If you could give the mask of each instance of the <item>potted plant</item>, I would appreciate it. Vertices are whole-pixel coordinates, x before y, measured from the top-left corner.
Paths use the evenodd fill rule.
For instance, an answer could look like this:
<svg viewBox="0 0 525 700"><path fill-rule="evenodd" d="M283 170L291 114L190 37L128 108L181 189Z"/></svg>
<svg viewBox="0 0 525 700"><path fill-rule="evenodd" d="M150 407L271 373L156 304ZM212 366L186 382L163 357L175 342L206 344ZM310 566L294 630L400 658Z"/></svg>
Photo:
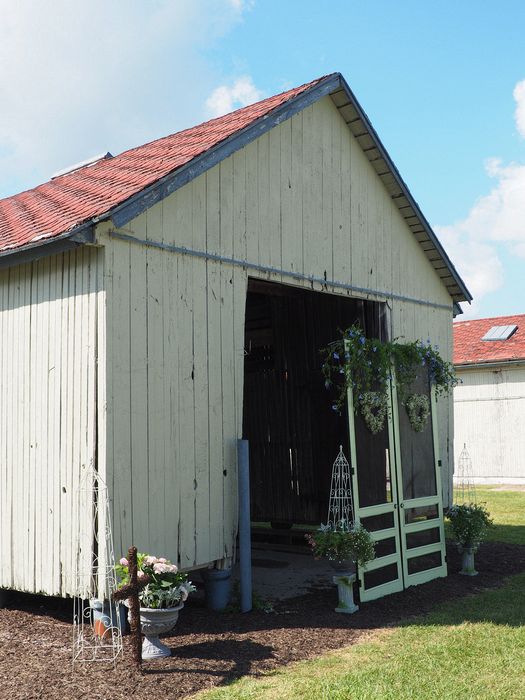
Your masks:
<svg viewBox="0 0 525 700"><path fill-rule="evenodd" d="M171 655L170 649L159 641L159 635L170 631L176 624L179 613L190 593L196 590L192 583L188 579L187 574L179 572L177 567L168 560L162 557L158 558L149 554L139 553L137 557L137 574L139 581L147 576L149 580L139 593L141 629L145 636L142 648L142 659L154 659ZM119 561L115 568L119 579L119 588L129 583L129 575L128 560L123 557Z"/></svg>
<svg viewBox="0 0 525 700"><path fill-rule="evenodd" d="M359 609L353 599L353 583L355 579L355 564L362 566L375 558L375 548L373 539L370 533L361 525L350 524L344 519L335 524L321 525L318 530L305 536L310 545L315 558L325 558L336 571L333 581L338 587L339 601L335 612L353 613Z"/></svg>
<svg viewBox="0 0 525 700"><path fill-rule="evenodd" d="M449 510L448 515L451 525L454 539L462 556L462 568L460 572L463 575L474 576L478 574L474 565L474 555L484 538L488 529L493 523L487 510L484 505L471 503L471 504L454 505Z"/></svg>

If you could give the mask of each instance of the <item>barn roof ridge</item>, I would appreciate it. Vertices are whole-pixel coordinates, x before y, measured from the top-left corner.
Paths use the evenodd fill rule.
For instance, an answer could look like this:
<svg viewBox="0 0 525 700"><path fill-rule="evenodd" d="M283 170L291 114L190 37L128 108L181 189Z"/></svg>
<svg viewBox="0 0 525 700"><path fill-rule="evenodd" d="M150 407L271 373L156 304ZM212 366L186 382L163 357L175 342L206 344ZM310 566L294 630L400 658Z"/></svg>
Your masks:
<svg viewBox="0 0 525 700"><path fill-rule="evenodd" d="M0 200L0 267L13 264L12 255L34 256L36 249L46 245L51 250L56 241L62 248L73 247L94 240L94 225L110 218L116 227L121 227L142 212L258 137L325 96L329 95L396 204L410 229L454 301L471 301L472 297L380 140L369 119L342 75L336 72L192 127L126 150L110 159L96 162L68 173L28 190Z"/></svg>

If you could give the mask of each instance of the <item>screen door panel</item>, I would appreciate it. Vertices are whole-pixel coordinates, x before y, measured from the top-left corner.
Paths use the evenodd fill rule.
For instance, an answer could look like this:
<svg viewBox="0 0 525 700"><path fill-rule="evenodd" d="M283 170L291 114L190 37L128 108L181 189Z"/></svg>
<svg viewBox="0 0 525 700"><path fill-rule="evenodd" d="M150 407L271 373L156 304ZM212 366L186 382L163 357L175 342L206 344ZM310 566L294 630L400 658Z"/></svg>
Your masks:
<svg viewBox="0 0 525 700"><path fill-rule="evenodd" d="M360 598L363 603L403 589L403 571L400 553L400 540L398 499L395 470L395 464L391 457L394 453L393 447L393 428L391 418L386 422L382 431L374 435L368 429L359 413L354 413L352 395L349 391L348 404L350 448L355 515L355 519L371 532L376 546L376 558L363 567L359 567Z"/></svg>
<svg viewBox="0 0 525 700"><path fill-rule="evenodd" d="M399 487L399 501L401 546L405 587L422 583L447 574L445 554L445 546L440 471L434 391L431 388L425 368L420 372L410 391L414 394L427 396L431 407L431 412L423 429L419 432L415 431L410 422L406 408L397 395L395 387L392 388L392 397L396 443L396 469Z"/></svg>

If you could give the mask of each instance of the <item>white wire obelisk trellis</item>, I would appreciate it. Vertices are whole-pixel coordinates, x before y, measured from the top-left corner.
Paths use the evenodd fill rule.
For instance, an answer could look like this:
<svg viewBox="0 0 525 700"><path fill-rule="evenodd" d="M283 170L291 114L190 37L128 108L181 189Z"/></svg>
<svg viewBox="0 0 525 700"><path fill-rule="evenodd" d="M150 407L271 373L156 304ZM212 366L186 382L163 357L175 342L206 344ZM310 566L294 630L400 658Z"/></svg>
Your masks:
<svg viewBox="0 0 525 700"><path fill-rule="evenodd" d="M472 460L464 443L463 449L459 456L457 473L454 479L454 503L459 504L465 504L476 503L476 495L475 486L473 480L473 473Z"/></svg>
<svg viewBox="0 0 525 700"><path fill-rule="evenodd" d="M334 528L349 528L353 525L354 519L351 483L351 469L349 463L344 454L342 446L340 446L339 454L333 464L329 505L327 523Z"/></svg>
<svg viewBox="0 0 525 700"><path fill-rule="evenodd" d="M106 662L115 663L117 658L122 651L122 637L119 622L119 606L113 605L111 597L117 586L114 564L114 554L108 494L108 489L99 474L94 469L89 469L80 482L77 501L77 518L79 523L75 556L75 577L74 588L75 594L73 616L73 662Z"/></svg>

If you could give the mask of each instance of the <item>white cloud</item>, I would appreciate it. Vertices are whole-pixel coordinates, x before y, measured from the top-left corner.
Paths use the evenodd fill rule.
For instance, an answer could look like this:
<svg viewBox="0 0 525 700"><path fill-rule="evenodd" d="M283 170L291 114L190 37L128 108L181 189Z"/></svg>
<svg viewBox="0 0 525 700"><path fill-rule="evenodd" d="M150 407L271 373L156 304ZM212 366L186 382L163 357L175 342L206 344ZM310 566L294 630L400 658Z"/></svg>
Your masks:
<svg viewBox="0 0 525 700"><path fill-rule="evenodd" d="M263 98L263 94L254 84L250 76L241 76L230 86L226 85L222 85L214 89L206 101L206 106L211 117L217 117L232 111L238 107L242 107L255 102Z"/></svg>
<svg viewBox="0 0 525 700"><path fill-rule="evenodd" d="M497 182L490 192L476 201L466 218L448 226L436 226L436 230L450 256L474 297L474 303L471 308L464 308L466 316L475 316L480 302L484 296L501 288L504 282L503 267L498 250L507 249L512 255L525 258L525 165L517 163L503 164L499 158L488 159L485 165L487 174ZM525 137L525 80L517 84L513 93L517 104L515 116L517 130Z"/></svg>
<svg viewBox="0 0 525 700"><path fill-rule="evenodd" d="M236 9L241 11L247 9L252 9L255 4L255 0L229 0L229 3Z"/></svg>
<svg viewBox="0 0 525 700"><path fill-rule="evenodd" d="M242 19L247 3L233 0L156 0L146 3L141 0L43 0L39 3L32 0L0 0L0 196L12 193L15 188L33 186L61 168L107 150L114 152L175 131L205 118L204 103L217 79L217 71L206 59L206 52Z"/></svg>
<svg viewBox="0 0 525 700"><path fill-rule="evenodd" d="M514 98L516 102L515 119L517 128L521 136L525 137L525 79L516 84L513 93Z"/></svg>

